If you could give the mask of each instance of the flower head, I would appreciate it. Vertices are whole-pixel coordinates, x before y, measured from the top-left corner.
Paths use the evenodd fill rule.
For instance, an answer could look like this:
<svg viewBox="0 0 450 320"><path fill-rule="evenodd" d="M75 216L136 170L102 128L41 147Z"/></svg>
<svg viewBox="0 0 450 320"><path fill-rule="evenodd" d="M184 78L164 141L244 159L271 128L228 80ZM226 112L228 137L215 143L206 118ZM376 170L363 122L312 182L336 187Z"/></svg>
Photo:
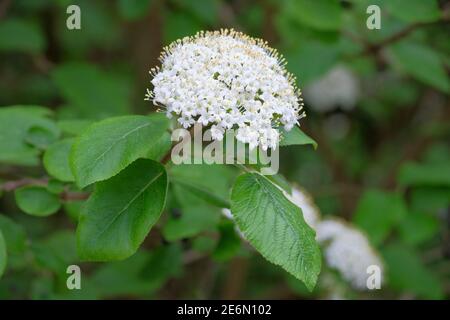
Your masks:
<svg viewBox="0 0 450 320"><path fill-rule="evenodd" d="M263 40L252 38L231 29L212 32L200 32L193 37L187 37L176 41L164 49L161 58L162 67L151 69L153 91L148 90L146 99L166 109L168 116L175 115L182 126L188 128L197 122L205 126L211 125L214 140L221 140L226 129L237 129L236 139L253 147L260 146L265 150L269 148L276 148L280 137L278 129L282 125L287 132L305 115L301 111L303 105L300 92L295 85L295 78L285 70L284 61L274 49L268 47Z"/></svg>
<svg viewBox="0 0 450 320"><path fill-rule="evenodd" d="M330 267L338 270L344 279L348 281L354 288L361 290L367 289L366 285L368 276L367 269L370 265L375 265L381 268L383 267L381 260L375 251L373 250L364 234L358 230L338 220L328 219L321 222L317 227L317 236L318 240L324 247L325 260Z"/></svg>

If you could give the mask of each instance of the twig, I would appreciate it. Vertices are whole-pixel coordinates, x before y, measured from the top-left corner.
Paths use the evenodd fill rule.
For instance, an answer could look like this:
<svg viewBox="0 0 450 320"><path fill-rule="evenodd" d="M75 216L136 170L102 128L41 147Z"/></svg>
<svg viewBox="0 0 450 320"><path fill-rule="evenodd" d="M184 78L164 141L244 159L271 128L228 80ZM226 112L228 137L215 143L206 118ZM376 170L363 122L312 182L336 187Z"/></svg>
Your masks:
<svg viewBox="0 0 450 320"><path fill-rule="evenodd" d="M28 178L23 178L18 180L8 181L2 184L0 188L1 189L5 191L9 192L24 186L29 185L41 185L39 186L45 185L49 182L47 178L40 179Z"/></svg>
<svg viewBox="0 0 450 320"><path fill-rule="evenodd" d="M84 192L70 192L64 191L64 192L60 194L60 199L64 201L79 201L88 199L90 195L90 193Z"/></svg>
<svg viewBox="0 0 450 320"><path fill-rule="evenodd" d="M397 32L377 43L373 44L356 37L354 34L347 33L348 36L357 41L360 42L366 46L364 50L356 54L355 57L367 55L371 54L376 55L379 51L385 47L390 45L404 38L416 30L420 28L436 24L443 23L448 23L450 20L450 15L446 12L444 12L443 16L440 20L431 22L422 22L414 23Z"/></svg>
<svg viewBox="0 0 450 320"><path fill-rule="evenodd" d="M46 186L48 183L48 178L37 179L33 178L21 178L23 179L8 181L4 183L0 186L0 189L5 191L10 192L22 187L27 186ZM85 192L75 192L63 191L60 195L61 200L68 201L86 200L90 194Z"/></svg>

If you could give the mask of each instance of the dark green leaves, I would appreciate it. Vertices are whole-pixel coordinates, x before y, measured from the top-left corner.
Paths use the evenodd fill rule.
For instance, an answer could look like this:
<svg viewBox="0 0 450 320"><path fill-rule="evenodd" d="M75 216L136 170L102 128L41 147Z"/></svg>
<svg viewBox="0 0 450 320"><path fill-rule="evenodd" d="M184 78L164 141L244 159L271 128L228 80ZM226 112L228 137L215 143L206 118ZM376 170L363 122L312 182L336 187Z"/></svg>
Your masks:
<svg viewBox="0 0 450 320"><path fill-rule="evenodd" d="M321 257L318 245L315 240L315 233L304 221L301 210L286 198L280 190L264 177L256 173L247 173L239 176L232 190L231 201L231 210L239 228L244 234L246 238L266 259L275 264L279 265L299 279L303 281L310 290L314 288L321 266Z"/></svg>
<svg viewBox="0 0 450 320"><path fill-rule="evenodd" d="M23 211L31 215L37 216L41 216L41 217L50 215L58 211L61 205L58 195L53 194L48 191L44 186L28 186L15 190L15 197L18 207Z"/></svg>
<svg viewBox="0 0 450 320"><path fill-rule="evenodd" d="M287 2L287 8L291 13L292 17L302 24L321 30L336 30L340 28L341 24L341 8L339 2L334 0L291 0Z"/></svg>
<svg viewBox="0 0 450 320"><path fill-rule="evenodd" d="M436 21L441 15L439 9L438 4L436 0L425 0L427 1L419 0L388 0L383 2L385 5L387 10L394 16L403 21L412 23L417 22L429 22Z"/></svg>
<svg viewBox="0 0 450 320"><path fill-rule="evenodd" d="M107 117L125 114L129 111L130 86L125 79L114 74L106 73L91 65L78 63L65 64L60 66L52 72L52 77L57 86L68 103L68 112L79 117L101 119Z"/></svg>
<svg viewBox="0 0 450 320"><path fill-rule="evenodd" d="M0 51L22 51L30 53L36 53L43 50L45 46L45 40L38 26L30 22L18 19L8 19L0 22Z"/></svg>
<svg viewBox="0 0 450 320"><path fill-rule="evenodd" d="M8 247L8 254L15 253L23 253L26 247L26 234L24 228L19 224L18 224L8 217L4 215L0 214L0 229L3 233L3 235Z"/></svg>
<svg viewBox="0 0 450 320"><path fill-rule="evenodd" d="M393 288L400 291L412 293L422 298L431 299L439 299L443 298L443 289L439 279L425 266L423 264L420 258L415 251L404 245L400 244L392 244L384 250L383 254L387 265L388 277L389 285Z"/></svg>
<svg viewBox="0 0 450 320"><path fill-rule="evenodd" d="M427 46L417 43L403 41L397 44L393 45L390 51L396 64L400 66L404 71L423 83L427 84L447 93L450 92L450 81L446 73L440 54Z"/></svg>
<svg viewBox="0 0 450 320"><path fill-rule="evenodd" d="M124 18L128 20L136 20L143 17L149 13L149 8L151 4L152 0L120 0L117 2L119 14Z"/></svg>
<svg viewBox="0 0 450 320"><path fill-rule="evenodd" d="M376 245L380 244L387 236L392 229L406 214L406 208L402 197L396 193L390 193L377 190L371 190L365 192L359 201L354 218L355 223L367 233L372 243Z"/></svg>
<svg viewBox="0 0 450 320"><path fill-rule="evenodd" d="M164 167L153 160L139 159L133 163L120 173L109 180L97 183L93 193L87 202L85 209L80 216L77 233L78 249L79 254L82 259L100 261L125 259L135 252L159 217L164 207L167 189L167 177Z"/></svg>
<svg viewBox="0 0 450 320"><path fill-rule="evenodd" d="M48 137L49 135L53 138L59 136L59 130L54 122L47 117L52 113L48 110L37 106L14 106L10 107L1 107L0 112L0 162L11 164L28 165L36 165L38 162L39 149L35 147L42 139L41 131L45 132L44 136Z"/></svg>
<svg viewBox="0 0 450 320"><path fill-rule="evenodd" d="M296 126L293 128L288 132L283 131L282 135L284 138L280 141L280 146L299 145L311 144L314 148L315 150L317 147L317 143L313 139L308 136Z"/></svg>
<svg viewBox="0 0 450 320"><path fill-rule="evenodd" d="M141 157L145 157L151 147L164 133L167 127L167 120L162 116L153 116L151 117L134 115L136 116L126 116L107 119L92 125L77 139L72 149L71 158L71 167L77 183L82 188L94 182L107 179L117 174L135 160Z"/></svg>
<svg viewBox="0 0 450 320"><path fill-rule="evenodd" d="M408 186L450 186L450 164L446 163L433 163L427 164L409 163L405 163L401 168L399 173L398 180L401 185Z"/></svg>

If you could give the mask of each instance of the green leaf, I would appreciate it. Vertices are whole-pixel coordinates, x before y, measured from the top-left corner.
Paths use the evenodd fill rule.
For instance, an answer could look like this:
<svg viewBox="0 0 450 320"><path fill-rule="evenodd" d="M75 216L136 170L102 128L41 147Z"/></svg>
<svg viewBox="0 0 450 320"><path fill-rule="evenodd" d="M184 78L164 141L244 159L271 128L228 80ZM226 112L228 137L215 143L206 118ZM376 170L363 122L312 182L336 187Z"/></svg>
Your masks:
<svg viewBox="0 0 450 320"><path fill-rule="evenodd" d="M442 59L438 53L428 46L423 45L421 44L404 41L394 45L389 49L395 63L399 66L406 72L418 80L439 90L446 92L450 92L450 81L446 72Z"/></svg>
<svg viewBox="0 0 450 320"><path fill-rule="evenodd" d="M60 134L59 130L56 125L52 123L50 128L42 127L38 126L34 126L29 129L25 138L25 141L30 144L39 149L46 149L49 145L57 140Z"/></svg>
<svg viewBox="0 0 450 320"><path fill-rule="evenodd" d="M104 72L92 65L79 63L66 63L68 64L59 65L51 74L54 81L63 96L67 101L72 112L79 117L90 119L102 119L108 117L126 114L130 108L130 86L127 80L114 74Z"/></svg>
<svg viewBox="0 0 450 320"><path fill-rule="evenodd" d="M131 21L139 19L149 14L149 10L152 0L119 0L117 2L119 14L124 18Z"/></svg>
<svg viewBox="0 0 450 320"><path fill-rule="evenodd" d="M170 170L170 181L181 186L185 189L184 193L189 193L194 194L199 198L210 204L221 208L225 207L229 207L229 191L236 175L234 170L227 166L221 165L194 164L190 165L181 165L173 166Z"/></svg>
<svg viewBox="0 0 450 320"><path fill-rule="evenodd" d="M66 271L68 266L79 261L76 250L76 240L75 233L71 230L59 230L46 237L45 239L38 242L33 242L32 249L37 263L42 267L51 270L60 278L66 280L67 276Z"/></svg>
<svg viewBox="0 0 450 320"><path fill-rule="evenodd" d="M427 268L423 264L419 256L413 250L406 246L401 244L392 244L386 248L383 252L384 259L387 265L388 277L389 285L396 290L407 293L412 293L421 298L432 299L440 299L444 297L441 281Z"/></svg>
<svg viewBox="0 0 450 320"><path fill-rule="evenodd" d="M74 180L74 178L70 168L69 161L69 157L71 148L75 139L69 138L57 142L52 145L48 148L44 154L43 161L44 166L48 173L52 176L61 181L69 182Z"/></svg>
<svg viewBox="0 0 450 320"><path fill-rule="evenodd" d="M341 26L342 21L341 16L341 8L339 2L335 0L288 0L286 9L288 13L300 23L320 30L338 30Z"/></svg>
<svg viewBox="0 0 450 320"><path fill-rule="evenodd" d="M438 5L437 0L425 0L427 1L419 0L388 0L383 2L387 10L394 16L402 21L411 23L418 22L432 22L438 20L441 15Z"/></svg>
<svg viewBox="0 0 450 320"><path fill-rule="evenodd" d="M158 161L162 159L171 148L172 143L171 140L170 134L168 132L164 132L162 136L153 143L150 147L145 157L146 158Z"/></svg>
<svg viewBox="0 0 450 320"><path fill-rule="evenodd" d="M431 239L438 234L439 228L439 222L437 218L431 215L423 213L418 212L416 213L410 213L402 222L399 226L399 232L401 237L406 244L413 245L419 245Z"/></svg>
<svg viewBox="0 0 450 320"><path fill-rule="evenodd" d="M58 211L61 205L60 201L58 196L49 192L44 186L27 186L20 188L15 191L15 197L18 207L23 211L28 214L41 217L47 216L53 214Z"/></svg>
<svg viewBox="0 0 450 320"><path fill-rule="evenodd" d="M407 209L401 195L395 193L391 193L378 190L369 190L364 193L358 203L354 219L355 224L362 228L367 234L374 245L379 245L386 238L393 227L397 225L406 214Z"/></svg>
<svg viewBox="0 0 450 320"><path fill-rule="evenodd" d="M316 41L308 41L306 46L305 44L297 45L292 48L285 50L284 55L288 62L287 69L298 77L299 81L302 86L306 85L323 75L333 67L337 61L339 53L339 48L333 43L324 43ZM310 63L310 61L315 61L315 63Z"/></svg>
<svg viewBox="0 0 450 320"><path fill-rule="evenodd" d="M450 164L446 163L420 164L418 163L404 163L400 169L398 177L398 181L401 185L406 186L450 186Z"/></svg>
<svg viewBox="0 0 450 320"><path fill-rule="evenodd" d="M17 165L37 165L39 161L38 157L40 152L27 141L31 138L29 130L32 128L42 128L56 138L59 134L59 130L53 121L46 117L51 114L51 110L36 106L12 106L10 107L4 107L0 108L0 162Z"/></svg>
<svg viewBox="0 0 450 320"><path fill-rule="evenodd" d="M164 133L167 127L167 119L160 117L151 117L134 115L107 119L94 124L87 129L83 134L79 136L73 146L70 158L71 168L76 180L78 186L82 188L94 182L107 179L117 174L132 162L139 158L144 157L153 145Z"/></svg>
<svg viewBox="0 0 450 320"><path fill-rule="evenodd" d="M2 231L0 228L0 278L1 278L6 268L7 261L7 257L6 246L5 240L2 233Z"/></svg>
<svg viewBox="0 0 450 320"><path fill-rule="evenodd" d="M210 232L215 230L216 226L220 220L220 216L216 209L205 205L199 205L195 206L185 207L181 210L181 217L172 217L168 219L162 230L164 238L169 241L174 241L195 236L202 232L208 231Z"/></svg>
<svg viewBox="0 0 450 320"><path fill-rule="evenodd" d="M233 257L238 253L241 246L241 240L237 234L236 234L234 222L226 221L219 226L220 235L220 239L213 253L213 258L219 261L225 261Z"/></svg>
<svg viewBox="0 0 450 320"><path fill-rule="evenodd" d="M87 202L84 210L80 215L77 233L78 252L82 259L100 261L124 259L134 254L152 227L159 218L165 204L167 189L167 175L163 166L155 161L146 159L139 159L117 175L106 181L97 183L93 193Z"/></svg>
<svg viewBox="0 0 450 320"><path fill-rule="evenodd" d="M22 226L18 224L8 217L4 215L0 214L0 230L2 230L5 241L7 244L9 253L23 253L26 247L26 235L25 231Z"/></svg>
<svg viewBox="0 0 450 320"><path fill-rule="evenodd" d="M316 150L317 146L317 142L316 142L302 131L301 130L301 129L296 126L291 129L291 130L287 132L284 129L281 133L283 137L280 143L280 146L299 145L311 144Z"/></svg>
<svg viewBox="0 0 450 320"><path fill-rule="evenodd" d="M164 226L162 230L163 235L166 240L171 241L192 237L202 232L210 232L215 230L220 220L220 214L219 209L209 205L210 201L195 191L191 193L192 187L179 184L171 185L171 194L176 201L174 205L172 202L171 215Z"/></svg>
<svg viewBox="0 0 450 320"><path fill-rule="evenodd" d="M219 4L221 3L217 0L192 0L188 1L180 0L175 0L176 4L180 7L181 11L183 11L184 15L192 16L200 21L205 24L213 25L217 24L217 15L220 11Z"/></svg>
<svg viewBox="0 0 450 320"><path fill-rule="evenodd" d="M267 260L282 267L297 278L305 283L310 291L314 288L321 266L321 256L319 248L315 240L315 232L305 222L300 209L285 197L278 187L274 185L264 177L256 173L247 173L238 177L233 187L231 197L231 210L238 226L248 240Z"/></svg>
<svg viewBox="0 0 450 320"><path fill-rule="evenodd" d="M186 36L191 36L199 31L203 30L203 26L196 18L181 12L170 10L166 10L165 17L165 24L163 29L164 33L164 42L167 44Z"/></svg>
<svg viewBox="0 0 450 320"><path fill-rule="evenodd" d="M40 29L34 24L24 20L18 19L9 19L0 22L0 51L21 51L29 53L37 53L43 50L45 46L45 40Z"/></svg>
<svg viewBox="0 0 450 320"><path fill-rule="evenodd" d="M62 132L68 135L73 135L77 136L78 135L84 130L92 124L92 121L88 120L62 120L58 122L57 123L58 128L59 127Z"/></svg>

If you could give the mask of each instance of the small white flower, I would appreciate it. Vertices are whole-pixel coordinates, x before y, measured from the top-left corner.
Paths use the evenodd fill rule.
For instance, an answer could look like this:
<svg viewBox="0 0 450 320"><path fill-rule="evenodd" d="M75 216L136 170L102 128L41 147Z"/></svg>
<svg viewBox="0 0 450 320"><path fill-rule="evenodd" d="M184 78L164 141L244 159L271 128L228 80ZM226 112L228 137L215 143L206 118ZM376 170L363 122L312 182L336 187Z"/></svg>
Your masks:
<svg viewBox="0 0 450 320"><path fill-rule="evenodd" d="M323 221L317 225L317 239L322 245L324 252L326 262L330 267L338 270L344 279L348 281L355 289L363 290L367 290L366 284L368 276L367 272L367 268L372 265L378 265L382 270L383 266L381 259L371 246L366 236L358 230L338 220L329 219Z"/></svg>
<svg viewBox="0 0 450 320"><path fill-rule="evenodd" d="M286 71L283 60L274 49L268 47L263 40L252 38L232 30L223 30L214 32L199 32L196 36L184 38L173 43L164 50L160 59L163 66L151 70L153 90L147 92L146 99L166 109L166 113L178 117L178 121L185 129L197 122L205 126L212 125L212 139L222 140L225 129L238 128L237 140L249 144L251 148L260 146L265 150L277 147L280 136L277 128L284 127L288 132L303 117L301 93L296 87L294 77Z"/></svg>

